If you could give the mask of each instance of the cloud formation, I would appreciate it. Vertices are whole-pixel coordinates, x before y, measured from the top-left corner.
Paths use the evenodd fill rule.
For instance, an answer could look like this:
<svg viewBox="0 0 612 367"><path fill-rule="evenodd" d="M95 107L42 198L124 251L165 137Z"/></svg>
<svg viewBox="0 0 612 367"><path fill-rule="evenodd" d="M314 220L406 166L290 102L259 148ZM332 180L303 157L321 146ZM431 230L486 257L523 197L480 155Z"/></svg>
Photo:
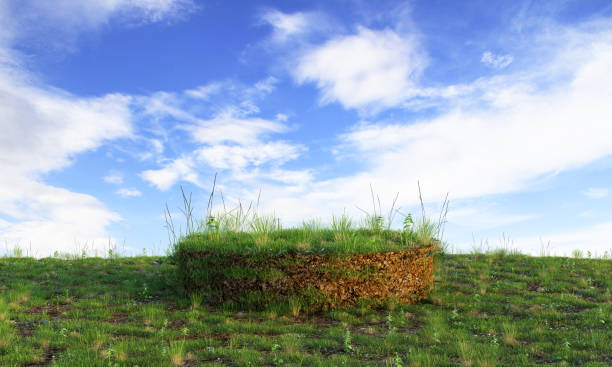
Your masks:
<svg viewBox="0 0 612 367"><path fill-rule="evenodd" d="M104 182L105 182L117 185L122 184L124 179L122 174L118 172L114 171L113 171L103 178Z"/></svg>
<svg viewBox="0 0 612 367"><path fill-rule="evenodd" d="M588 188L584 193L584 195L591 199L600 199L609 196L610 192L610 188Z"/></svg>
<svg viewBox="0 0 612 367"><path fill-rule="evenodd" d="M80 98L59 90L40 87L27 83L30 78L20 70L0 66L0 128L3 132L0 136L0 169L3 177L0 181L0 214L8 217L0 228L0 238L10 245L32 246L32 251L39 256L47 255L56 251L73 250L75 242L96 241L100 246L108 241L105 230L109 224L120 219L119 215L106 208L100 201L91 196L44 184L42 177L45 173L60 170L70 165L77 154L97 148L108 141L121 138L128 138L132 135L131 114L129 107L130 97L115 94L91 98Z"/></svg>
<svg viewBox="0 0 612 367"><path fill-rule="evenodd" d="M525 254L540 255L543 251L552 256L572 256L573 250L581 250L584 257L587 256L587 251L591 252L592 256L603 256L606 251L608 256L612 255L612 222L604 222L575 231L568 231L560 233L552 233L539 236L520 237L514 241L515 247Z"/></svg>
<svg viewBox="0 0 612 367"><path fill-rule="evenodd" d="M510 55L494 55L491 51L487 51L483 53L481 58L481 62L487 65L496 69L502 69L510 65L513 61L513 57Z"/></svg>
<svg viewBox="0 0 612 367"><path fill-rule="evenodd" d="M285 41L290 37L308 32L310 27L313 22L312 15L305 13L286 14L276 10L271 10L266 12L261 16L261 20L271 25L274 30L273 36L275 40L281 42Z"/></svg>
<svg viewBox="0 0 612 367"><path fill-rule="evenodd" d="M124 20L138 23L155 22L181 17L193 10L196 5L190 0L90 0L86 1L70 0L58 0L50 2L31 0L25 0L11 6L13 12L29 27L33 27L35 22L41 22L48 26L58 27L65 30L81 31L95 29L104 25L116 17Z"/></svg>
<svg viewBox="0 0 612 367"><path fill-rule="evenodd" d="M177 157L165 157L159 160L160 168L146 170L140 173L141 178L150 183L160 190L168 190L178 181L182 180L204 187L209 183L200 181L202 172L210 173L212 170L222 172L231 180L243 179L257 180L262 179L288 181L273 172L283 172L289 175L303 175L307 172L281 170L280 166L289 161L296 159L306 150L305 146L271 138L272 136L288 132L290 128L285 124L288 116L275 114L273 119L258 117L260 110L257 102L275 89L276 78L267 78L249 87L230 82L217 82L180 93L156 93L149 98L141 98L139 102L143 107L145 114L159 120L169 120L173 130L187 133L188 140L194 145L189 152L183 152ZM178 138L175 134L171 134L170 140Z"/></svg>
<svg viewBox="0 0 612 367"><path fill-rule="evenodd" d="M359 172L325 180L307 181L305 185L293 186L267 185L262 187L263 207L291 223L296 223L308 216L323 217L346 207L350 214L360 214L351 206L370 207L369 184L373 184L383 203L391 203L395 192L402 192L398 204L403 207L417 204L416 181L421 181L425 202L440 202L448 191L453 201L517 192L530 187L540 179L582 167L612 154L612 107L608 102L612 97L612 74L607 70L612 63L612 25L608 22L597 22L576 27L557 27L542 35L533 35L532 47L547 51L540 54L540 63L522 71L481 78L457 88L446 96L444 113L416 120L388 119L372 122L362 121L340 136L341 144L334 148L338 159L357 164ZM357 107L368 101L383 101L390 107L402 102L398 99L384 99L384 93L361 99L360 81L379 77L378 68L356 66L345 73L333 74L336 59L351 52L333 53L338 49L353 49L345 45L362 44L352 36L342 36L310 51L312 66L306 65L304 75L310 75L330 100L338 100L347 107ZM488 220L474 217L474 208L465 207L451 219L457 223L467 224L475 219L490 228L533 219L533 214L498 214ZM319 57L317 51L330 49L335 57ZM357 97L341 91L350 84ZM375 32L361 30L369 37L380 36ZM363 47L365 59L369 60L369 47ZM329 76L323 66L327 63L319 60L329 61ZM373 62L364 65L385 65ZM404 85L401 79L395 85ZM590 242L596 248L603 246Z"/></svg>
<svg viewBox="0 0 612 367"><path fill-rule="evenodd" d="M56 58L59 50L61 53L74 51L81 36L86 33L96 32L117 25L124 27L137 27L145 24L178 21L184 19L198 8L192 0L89 0L85 1L73 0L40 1L34 0L21 0L19 1L1 1L0 6L0 49L0 54L7 51L7 47L15 45L25 44L41 53L52 52Z"/></svg>
<svg viewBox="0 0 612 367"><path fill-rule="evenodd" d="M131 188L122 188L116 191L116 193L120 196L125 197L123 198L134 197L138 197L142 196L142 194L139 190Z"/></svg>
<svg viewBox="0 0 612 367"><path fill-rule="evenodd" d="M138 24L174 19L193 9L193 3L188 0L97 0L87 1L61 0L50 2L26 1L0 3L0 130L0 170L3 176L0 182L0 213L4 218L0 224L0 239L10 246L17 245L32 251L30 255L45 256L57 251L75 251L75 246L92 251L107 247L110 240L106 228L122 218L93 196L73 192L44 183L44 175L70 166L79 154L93 150L113 140L135 138L132 123L132 97L118 93L95 97L82 98L40 82L22 63L23 55L14 50L14 45L25 40L37 40L43 33L45 37L45 48L69 44L82 32L95 30L115 20ZM108 175L104 180L117 185L123 180L119 175ZM137 195L135 190L121 191L118 194Z"/></svg>
<svg viewBox="0 0 612 367"><path fill-rule="evenodd" d="M569 80L543 90L536 85L523 86L532 82L525 79L525 74L509 75L503 79L503 89L511 90L512 94L493 92L498 88L481 91L482 105L464 107L460 105L445 114L418 122L364 123L357 125L343 137L346 148L360 160L368 163L367 173L373 177L392 177L395 182L411 183L419 179L431 190L439 194L450 190L455 198L483 196L520 190L540 176L577 168L612 154L612 125L609 118L612 111L605 102L612 97L612 79L606 65L612 62L612 39L607 32L599 42L584 45L583 52L593 56L587 60L577 60L562 54L550 63L573 64L574 73ZM398 167L408 168L398 171Z"/></svg>
<svg viewBox="0 0 612 367"><path fill-rule="evenodd" d="M299 58L298 66L292 74L299 83L314 82L321 91L323 103L338 102L347 108L370 109L378 110L384 108L395 106L419 93L417 82L420 75L427 64L427 60L416 38L410 35L401 35L391 29L376 30L360 27L356 34L336 37L319 46L307 49Z"/></svg>
<svg viewBox="0 0 612 367"><path fill-rule="evenodd" d="M298 41L313 34L327 32L335 28L325 13L319 12L305 12L285 13L275 9L270 9L260 14L259 21L262 24L269 24L272 28L271 42L278 44L283 44L289 41Z"/></svg>

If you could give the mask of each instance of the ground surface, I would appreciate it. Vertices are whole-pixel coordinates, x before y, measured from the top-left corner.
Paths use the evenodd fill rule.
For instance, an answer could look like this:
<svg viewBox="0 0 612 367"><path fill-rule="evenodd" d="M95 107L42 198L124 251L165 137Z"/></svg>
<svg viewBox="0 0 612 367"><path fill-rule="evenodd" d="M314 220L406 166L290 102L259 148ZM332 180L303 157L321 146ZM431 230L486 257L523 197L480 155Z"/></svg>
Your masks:
<svg viewBox="0 0 612 367"><path fill-rule="evenodd" d="M428 298L416 305L399 305L391 310L336 310L316 315L306 315L299 308L285 314L272 311L253 313L209 308L196 297L182 297L174 275L174 267L158 257L68 260L0 258L0 366L281 366L521 366L546 365L610 366L612 362L612 261L599 259L541 258L494 255L449 255L438 261L435 288Z"/></svg>

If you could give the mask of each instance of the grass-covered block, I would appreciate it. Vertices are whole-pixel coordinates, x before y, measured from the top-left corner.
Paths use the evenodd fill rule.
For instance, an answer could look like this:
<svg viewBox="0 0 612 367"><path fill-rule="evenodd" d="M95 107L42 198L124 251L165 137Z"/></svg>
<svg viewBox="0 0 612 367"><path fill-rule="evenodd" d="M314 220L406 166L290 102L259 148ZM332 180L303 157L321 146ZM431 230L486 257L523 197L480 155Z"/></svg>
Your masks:
<svg viewBox="0 0 612 367"><path fill-rule="evenodd" d="M198 234L186 237L178 243L175 253L180 278L187 293L200 293L211 302L233 302L241 305L265 307L266 302L297 302L310 310L340 306L352 306L359 300L382 304L389 302L413 303L427 295L433 284L434 245L420 245L407 243L400 232L357 230L339 235L333 231L319 231L311 233L297 230L281 230L269 234L239 233Z"/></svg>

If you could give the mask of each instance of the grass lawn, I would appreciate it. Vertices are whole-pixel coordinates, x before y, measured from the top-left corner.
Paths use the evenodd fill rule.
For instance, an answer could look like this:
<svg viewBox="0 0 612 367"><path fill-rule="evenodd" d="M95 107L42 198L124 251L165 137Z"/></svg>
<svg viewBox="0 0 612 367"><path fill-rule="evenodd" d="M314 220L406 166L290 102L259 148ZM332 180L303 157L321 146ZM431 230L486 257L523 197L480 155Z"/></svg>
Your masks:
<svg viewBox="0 0 612 367"><path fill-rule="evenodd" d="M612 260L547 257L540 258L500 253L445 256L437 259L435 288L426 299L415 305L391 305L389 309L371 310L366 308L336 309L312 315L269 311L255 312L216 308L204 305L198 296L184 297L177 282L175 266L162 257L60 259L0 258L0 366L349 366L519 366L550 365L609 366L612 362Z"/></svg>

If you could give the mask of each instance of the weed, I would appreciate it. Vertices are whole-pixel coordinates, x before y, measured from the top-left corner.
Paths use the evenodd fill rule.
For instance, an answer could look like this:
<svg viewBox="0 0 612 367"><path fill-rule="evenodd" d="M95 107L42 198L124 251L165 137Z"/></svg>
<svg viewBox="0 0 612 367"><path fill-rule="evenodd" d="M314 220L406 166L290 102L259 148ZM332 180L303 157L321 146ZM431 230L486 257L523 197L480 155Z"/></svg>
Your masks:
<svg viewBox="0 0 612 367"><path fill-rule="evenodd" d="M249 224L251 230L256 234L262 237L271 235L273 232L281 230L280 219L273 215L254 215L253 218Z"/></svg>
<svg viewBox="0 0 612 367"><path fill-rule="evenodd" d="M395 353L393 357L389 360L385 361L385 366L394 367L403 367L404 362L400 355L397 353Z"/></svg>
<svg viewBox="0 0 612 367"><path fill-rule="evenodd" d="M213 215L209 215L207 218L206 223L206 233L213 237L213 238L217 238L219 234L219 229L220 225L219 224L219 220L214 217Z"/></svg>
<svg viewBox="0 0 612 367"><path fill-rule="evenodd" d="M387 314L386 319L387 329L389 334L392 334L396 332L397 331L397 327L394 326L392 313L389 311Z"/></svg>
<svg viewBox="0 0 612 367"><path fill-rule="evenodd" d="M292 297L289 301L289 305L291 313L294 318L297 318L299 315L302 308L302 305L300 300Z"/></svg>
<svg viewBox="0 0 612 367"><path fill-rule="evenodd" d="M282 365L284 362L284 360L279 356L278 351L280 349L280 345L278 344L273 344L271 349L272 359L273 363L278 366Z"/></svg>
<svg viewBox="0 0 612 367"><path fill-rule="evenodd" d="M193 311L194 310L199 309L202 304L203 298L204 297L202 293L198 292L194 292L190 294L191 307Z"/></svg>
<svg viewBox="0 0 612 367"><path fill-rule="evenodd" d="M115 360L116 358L117 353L115 349L110 347L104 351L105 359L105 366L108 367L119 367L119 363Z"/></svg>
<svg viewBox="0 0 612 367"><path fill-rule="evenodd" d="M354 350L352 343L351 333L349 329L346 329L344 335L343 342L344 352L347 353L353 352Z"/></svg>
<svg viewBox="0 0 612 367"><path fill-rule="evenodd" d="M331 225L332 231L336 232L336 239L341 241L347 239L349 235L353 229L353 224L351 219L344 212L341 217L332 216L332 221Z"/></svg>
<svg viewBox="0 0 612 367"><path fill-rule="evenodd" d="M151 302L153 298L151 294L148 286L147 283L143 283L142 288L140 292L140 298L145 302Z"/></svg>

